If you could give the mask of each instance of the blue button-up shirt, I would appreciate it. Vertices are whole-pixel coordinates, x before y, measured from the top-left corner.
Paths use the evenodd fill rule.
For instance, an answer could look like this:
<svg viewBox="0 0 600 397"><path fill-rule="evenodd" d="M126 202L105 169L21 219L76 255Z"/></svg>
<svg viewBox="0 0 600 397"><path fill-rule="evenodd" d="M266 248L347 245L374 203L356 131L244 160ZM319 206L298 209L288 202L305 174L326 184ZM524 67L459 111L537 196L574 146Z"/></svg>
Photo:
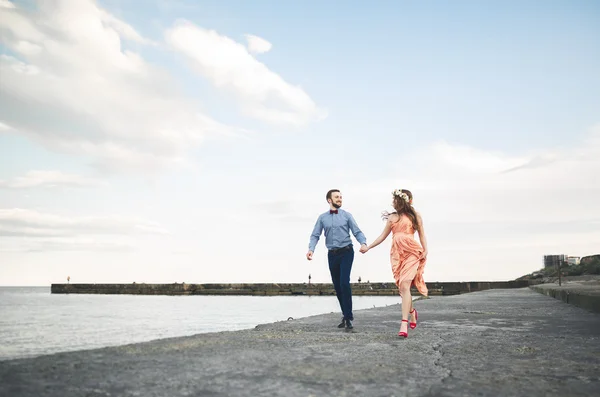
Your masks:
<svg viewBox="0 0 600 397"><path fill-rule="evenodd" d="M366 244L366 239L353 217L350 213L338 208L338 214L332 214L328 211L320 215L317 220L310 238L309 246L309 250L314 252L322 232L324 229L325 239L325 244L328 249L332 249L341 248L352 244L349 232L350 230L360 244Z"/></svg>

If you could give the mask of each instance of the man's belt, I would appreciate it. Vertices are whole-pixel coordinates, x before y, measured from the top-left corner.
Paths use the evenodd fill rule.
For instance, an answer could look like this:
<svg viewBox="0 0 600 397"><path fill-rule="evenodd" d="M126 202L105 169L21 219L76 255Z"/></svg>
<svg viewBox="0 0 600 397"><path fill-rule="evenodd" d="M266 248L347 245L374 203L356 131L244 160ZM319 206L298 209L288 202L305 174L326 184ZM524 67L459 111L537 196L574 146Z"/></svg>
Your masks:
<svg viewBox="0 0 600 397"><path fill-rule="evenodd" d="M352 248L352 244L351 244L344 247L331 249L328 251L331 253L335 253L348 249Z"/></svg>

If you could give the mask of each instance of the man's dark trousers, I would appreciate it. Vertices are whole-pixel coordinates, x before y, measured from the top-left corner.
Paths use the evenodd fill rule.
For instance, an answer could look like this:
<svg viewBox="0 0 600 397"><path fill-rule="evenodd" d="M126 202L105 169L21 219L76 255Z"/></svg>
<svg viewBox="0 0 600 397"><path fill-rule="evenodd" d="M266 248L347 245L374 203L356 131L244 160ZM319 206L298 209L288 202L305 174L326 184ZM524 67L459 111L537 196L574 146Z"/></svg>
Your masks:
<svg viewBox="0 0 600 397"><path fill-rule="evenodd" d="M353 245L348 245L350 246L335 250L329 250L328 255L329 267L334 288L345 320L354 320L352 310L352 295L350 283L350 275L354 257Z"/></svg>

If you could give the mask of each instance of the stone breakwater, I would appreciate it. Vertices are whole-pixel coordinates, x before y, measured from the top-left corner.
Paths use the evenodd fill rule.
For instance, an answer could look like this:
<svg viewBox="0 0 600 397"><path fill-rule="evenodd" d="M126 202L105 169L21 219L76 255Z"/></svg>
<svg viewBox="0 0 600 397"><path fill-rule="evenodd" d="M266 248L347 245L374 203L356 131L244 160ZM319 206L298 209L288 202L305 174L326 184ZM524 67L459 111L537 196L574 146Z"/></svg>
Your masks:
<svg viewBox="0 0 600 397"><path fill-rule="evenodd" d="M256 283L234 284L192 284L182 283L160 284L132 283L130 284L51 284L51 293L58 294L122 294L145 295L241 295L264 296L297 295L336 295L332 283ZM523 288L531 285L531 281L523 280L492 282L433 282L427 283L430 296L449 295L457 295L471 292L495 289ZM358 296L398 295L398 289L393 282L370 282L366 283L352 283L352 289L353 295ZM418 295L417 291L413 290L414 295Z"/></svg>

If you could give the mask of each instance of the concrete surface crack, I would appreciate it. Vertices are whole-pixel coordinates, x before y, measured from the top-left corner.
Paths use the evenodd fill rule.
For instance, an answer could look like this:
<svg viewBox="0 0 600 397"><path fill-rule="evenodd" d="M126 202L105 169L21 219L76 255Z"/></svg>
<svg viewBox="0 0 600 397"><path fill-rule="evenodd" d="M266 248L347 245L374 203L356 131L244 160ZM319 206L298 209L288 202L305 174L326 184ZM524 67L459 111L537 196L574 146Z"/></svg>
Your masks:
<svg viewBox="0 0 600 397"><path fill-rule="evenodd" d="M436 357L434 361L434 366L443 370L444 374L440 381L442 383L447 382L448 378L452 377L452 370L448 368L445 367L442 363L442 358L443 358L445 354L443 350L442 351L442 347L441 343L435 343L432 348L435 353Z"/></svg>

